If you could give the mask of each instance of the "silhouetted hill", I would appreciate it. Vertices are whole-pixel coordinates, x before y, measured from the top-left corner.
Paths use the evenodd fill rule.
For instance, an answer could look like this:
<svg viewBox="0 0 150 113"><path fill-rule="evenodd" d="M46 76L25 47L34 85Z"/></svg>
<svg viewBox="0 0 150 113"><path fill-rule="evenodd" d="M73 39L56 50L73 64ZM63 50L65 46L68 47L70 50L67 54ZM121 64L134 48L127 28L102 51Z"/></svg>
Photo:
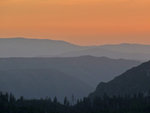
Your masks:
<svg viewBox="0 0 150 113"><path fill-rule="evenodd" d="M139 66L135 67L131 69L119 76L107 83L101 82L97 87L95 92L90 95L92 97L101 96L105 94L105 93L110 96L117 95L133 95L138 93L142 93L147 94L150 89L150 61L145 63L144 63Z"/></svg>

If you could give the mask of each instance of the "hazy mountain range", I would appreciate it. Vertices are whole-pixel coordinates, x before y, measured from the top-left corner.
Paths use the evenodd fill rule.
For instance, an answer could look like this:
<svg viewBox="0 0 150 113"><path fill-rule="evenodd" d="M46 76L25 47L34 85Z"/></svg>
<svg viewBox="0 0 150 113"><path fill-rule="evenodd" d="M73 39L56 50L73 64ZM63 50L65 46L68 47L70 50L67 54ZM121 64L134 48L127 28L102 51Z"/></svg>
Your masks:
<svg viewBox="0 0 150 113"><path fill-rule="evenodd" d="M131 59L143 61L146 61L150 59L150 45L146 45L130 44L121 44L117 45L108 45L93 47L89 48L85 50L73 51L66 53L64 53L58 56L68 57L69 55L69 57L78 56L86 55L99 56L104 56L116 59L121 59L119 58L126 59Z"/></svg>
<svg viewBox="0 0 150 113"><path fill-rule="evenodd" d="M55 96L59 99L58 100L62 102L65 96L67 96L69 100L73 94L76 98L81 98L85 96L87 96L92 89L89 85L78 79L70 76L57 70L51 69L12 69L10 70L0 70L0 90L4 92L10 92L16 95L16 97L24 96L26 98L31 99L36 99L49 97L54 98Z"/></svg>
<svg viewBox="0 0 150 113"><path fill-rule="evenodd" d="M129 59L145 61L150 59L150 45L130 44L124 44L112 45L92 46L80 46L69 43L64 41L60 41L44 39L35 39L17 38L9 38L5 39L0 39L0 57L71 57L87 55L95 56L99 57L104 56L117 59L123 58L124 59Z"/></svg>
<svg viewBox="0 0 150 113"><path fill-rule="evenodd" d="M81 56L82 57L60 58L1 58L0 61L0 90L3 91L11 92L17 96L23 96L27 98L37 98L49 96L52 97L57 96L59 100L63 100L64 96L68 96L69 99L73 93L75 97L80 98L86 96L91 92L94 91L95 88L99 82L104 81L108 81L115 77L114 76L114 75L118 75L124 72L128 69L134 66L138 66L141 62L130 60L117 59L119 60L103 57Z"/></svg>
<svg viewBox="0 0 150 113"><path fill-rule="evenodd" d="M145 63L144 63L127 71L119 76L116 77L112 80L106 83L104 82L102 82L97 86L96 91L91 94L90 93L90 97L95 97L104 96L102 95L106 94L110 96L119 96L132 95L140 93L143 93L145 96L150 90L150 61Z"/></svg>

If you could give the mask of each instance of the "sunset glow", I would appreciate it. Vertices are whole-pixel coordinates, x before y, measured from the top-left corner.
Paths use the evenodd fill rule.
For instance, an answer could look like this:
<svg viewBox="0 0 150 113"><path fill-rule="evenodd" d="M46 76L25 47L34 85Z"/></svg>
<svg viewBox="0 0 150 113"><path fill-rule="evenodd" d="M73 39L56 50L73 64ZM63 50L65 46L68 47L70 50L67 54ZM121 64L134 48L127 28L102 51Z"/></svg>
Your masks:
<svg viewBox="0 0 150 113"><path fill-rule="evenodd" d="M131 43L141 43L150 44L150 0L0 0L0 38L9 37L18 37L41 38L47 38L57 40L63 40L77 44L84 45L90 45L112 43L122 43L126 42Z"/></svg>

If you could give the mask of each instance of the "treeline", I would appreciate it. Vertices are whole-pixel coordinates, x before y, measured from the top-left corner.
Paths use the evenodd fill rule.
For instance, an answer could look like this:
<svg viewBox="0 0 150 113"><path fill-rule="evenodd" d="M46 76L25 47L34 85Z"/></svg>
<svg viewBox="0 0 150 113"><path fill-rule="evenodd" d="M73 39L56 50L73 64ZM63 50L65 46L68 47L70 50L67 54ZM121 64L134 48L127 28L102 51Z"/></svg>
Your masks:
<svg viewBox="0 0 150 113"><path fill-rule="evenodd" d="M144 94L140 93L136 95L132 96L127 95L125 96L116 96L110 97L105 94L103 97L98 97L93 99L85 98L81 100L78 100L76 105L71 105L65 96L64 101L64 103L62 104L58 102L56 97L53 99L47 98L45 99L27 100L22 97L21 97L18 99L17 99L11 94L5 93L0 92L0 113L150 113L150 96L149 94L145 96Z"/></svg>
<svg viewBox="0 0 150 113"><path fill-rule="evenodd" d="M36 99L28 100L23 98L25 97L19 97L21 98L17 99L11 94L5 93L0 92L0 113L66 113L67 110L69 105L69 102L65 96L64 103L65 104L61 104L57 101L57 97L56 96L53 100L50 98L40 99Z"/></svg>

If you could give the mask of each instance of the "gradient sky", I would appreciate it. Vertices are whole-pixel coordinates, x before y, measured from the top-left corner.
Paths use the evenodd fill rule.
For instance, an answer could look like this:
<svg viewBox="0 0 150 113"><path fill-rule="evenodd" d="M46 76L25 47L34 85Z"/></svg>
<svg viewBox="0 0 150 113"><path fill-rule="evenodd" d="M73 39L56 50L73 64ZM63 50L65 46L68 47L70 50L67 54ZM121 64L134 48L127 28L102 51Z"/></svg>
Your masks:
<svg viewBox="0 0 150 113"><path fill-rule="evenodd" d="M0 38L9 37L19 37L42 38L47 38L57 40L63 40L77 44L84 45L89 45L115 43L141 43L150 44L150 0L0 0Z"/></svg>

